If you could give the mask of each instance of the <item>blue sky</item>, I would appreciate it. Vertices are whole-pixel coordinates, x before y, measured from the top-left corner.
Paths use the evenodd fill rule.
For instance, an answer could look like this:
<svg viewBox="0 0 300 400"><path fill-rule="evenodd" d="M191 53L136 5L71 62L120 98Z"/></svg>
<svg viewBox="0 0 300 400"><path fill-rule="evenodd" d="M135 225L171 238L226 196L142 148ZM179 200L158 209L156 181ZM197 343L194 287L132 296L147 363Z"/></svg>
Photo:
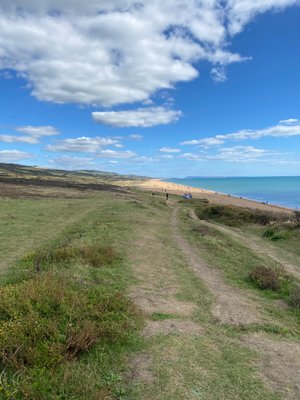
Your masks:
<svg viewBox="0 0 300 400"><path fill-rule="evenodd" d="M163 177L206 176L244 176L299 175L300 159L300 0L169 0L152 2L127 0L92 0L86 5L78 0L2 0L0 4L0 161L67 169L91 169Z"/></svg>

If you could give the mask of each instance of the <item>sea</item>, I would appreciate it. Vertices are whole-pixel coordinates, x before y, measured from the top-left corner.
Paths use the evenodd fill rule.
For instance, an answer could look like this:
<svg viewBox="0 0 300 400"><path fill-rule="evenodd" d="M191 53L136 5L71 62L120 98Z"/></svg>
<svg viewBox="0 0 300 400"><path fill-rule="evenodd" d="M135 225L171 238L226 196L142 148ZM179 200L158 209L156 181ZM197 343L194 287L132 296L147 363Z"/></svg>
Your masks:
<svg viewBox="0 0 300 400"><path fill-rule="evenodd" d="M206 189L221 193L228 194L249 199L276 205L292 208L300 208L300 176L286 177L221 177L215 178L189 177L177 179L177 178L166 179L166 181L172 182L187 186Z"/></svg>

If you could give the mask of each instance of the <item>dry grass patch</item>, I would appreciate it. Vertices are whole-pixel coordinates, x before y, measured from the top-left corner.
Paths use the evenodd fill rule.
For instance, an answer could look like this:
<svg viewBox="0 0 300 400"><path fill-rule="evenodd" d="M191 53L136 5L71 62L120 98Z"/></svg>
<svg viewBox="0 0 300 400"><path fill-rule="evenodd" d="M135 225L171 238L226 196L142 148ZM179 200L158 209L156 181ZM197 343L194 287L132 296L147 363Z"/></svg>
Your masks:
<svg viewBox="0 0 300 400"><path fill-rule="evenodd" d="M300 384L299 380L300 372L300 344L295 342L290 342L282 340L274 340L262 334L253 334L241 337L241 342L245 344L258 352L259 356L258 366L259 368L258 372L264 381L271 390L276 390L281 393L284 399L300 399Z"/></svg>

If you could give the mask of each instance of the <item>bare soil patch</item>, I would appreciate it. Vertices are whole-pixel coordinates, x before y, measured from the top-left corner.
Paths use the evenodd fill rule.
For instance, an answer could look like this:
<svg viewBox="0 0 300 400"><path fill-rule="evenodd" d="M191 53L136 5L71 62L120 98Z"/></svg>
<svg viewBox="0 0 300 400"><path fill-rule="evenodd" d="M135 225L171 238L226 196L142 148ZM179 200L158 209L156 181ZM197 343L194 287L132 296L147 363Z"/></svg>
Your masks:
<svg viewBox="0 0 300 400"><path fill-rule="evenodd" d="M151 337L157 335L183 334L194 335L199 335L203 334L204 330L200 325L188 320L178 320L170 319L172 320L152 321L147 321L146 326L141 334L145 337Z"/></svg>
<svg viewBox="0 0 300 400"><path fill-rule="evenodd" d="M153 373L151 369L153 362L152 358L149 354L145 353L140 353L131 359L130 365L131 367L127 374L126 373L126 378L134 383L144 383L149 384L153 383L155 379Z"/></svg>
<svg viewBox="0 0 300 400"><path fill-rule="evenodd" d="M149 292L149 288L145 287L133 287L130 291L130 296L137 306L141 309L144 314L150 315L156 312L160 313L177 315L183 317L187 317L191 315L195 310L195 304L176 300L173 296L167 293L162 294L159 291Z"/></svg>
<svg viewBox="0 0 300 400"><path fill-rule="evenodd" d="M177 226L177 209L174 209L172 220L174 238L178 246L186 256L187 261L197 276L204 282L215 297L215 303L212 308L212 312L217 321L223 324L228 324L241 325L266 322L266 318L261 316L261 308L255 302L248 298L243 291L225 284L221 273L215 269L208 266L199 256L192 247L181 235Z"/></svg>
<svg viewBox="0 0 300 400"><path fill-rule="evenodd" d="M273 390L275 389L282 394L284 399L300 399L300 343L292 342L281 340L274 340L262 334L250 334L252 335L243 336L240 341L258 352L260 356L260 360L258 364L259 374L269 388Z"/></svg>
<svg viewBox="0 0 300 400"><path fill-rule="evenodd" d="M154 228L148 225L139 236L139 240L135 244L129 255L132 265L135 277L138 279L139 283L131 287L129 294L135 303L145 314L150 315L156 312L177 315L183 317L189 317L195 310L195 304L188 302L180 301L176 298L177 294L180 290L180 286L174 272L169 266L169 256L165 249L165 244L158 236Z"/></svg>

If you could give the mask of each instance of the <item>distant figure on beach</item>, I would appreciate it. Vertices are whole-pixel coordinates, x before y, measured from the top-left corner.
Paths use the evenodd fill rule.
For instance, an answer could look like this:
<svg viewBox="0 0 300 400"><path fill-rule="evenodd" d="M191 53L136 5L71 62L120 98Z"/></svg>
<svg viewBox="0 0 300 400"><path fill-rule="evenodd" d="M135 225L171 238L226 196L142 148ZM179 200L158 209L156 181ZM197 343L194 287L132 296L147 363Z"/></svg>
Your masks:
<svg viewBox="0 0 300 400"><path fill-rule="evenodd" d="M169 194L166 192L166 200L168 201Z"/></svg>

